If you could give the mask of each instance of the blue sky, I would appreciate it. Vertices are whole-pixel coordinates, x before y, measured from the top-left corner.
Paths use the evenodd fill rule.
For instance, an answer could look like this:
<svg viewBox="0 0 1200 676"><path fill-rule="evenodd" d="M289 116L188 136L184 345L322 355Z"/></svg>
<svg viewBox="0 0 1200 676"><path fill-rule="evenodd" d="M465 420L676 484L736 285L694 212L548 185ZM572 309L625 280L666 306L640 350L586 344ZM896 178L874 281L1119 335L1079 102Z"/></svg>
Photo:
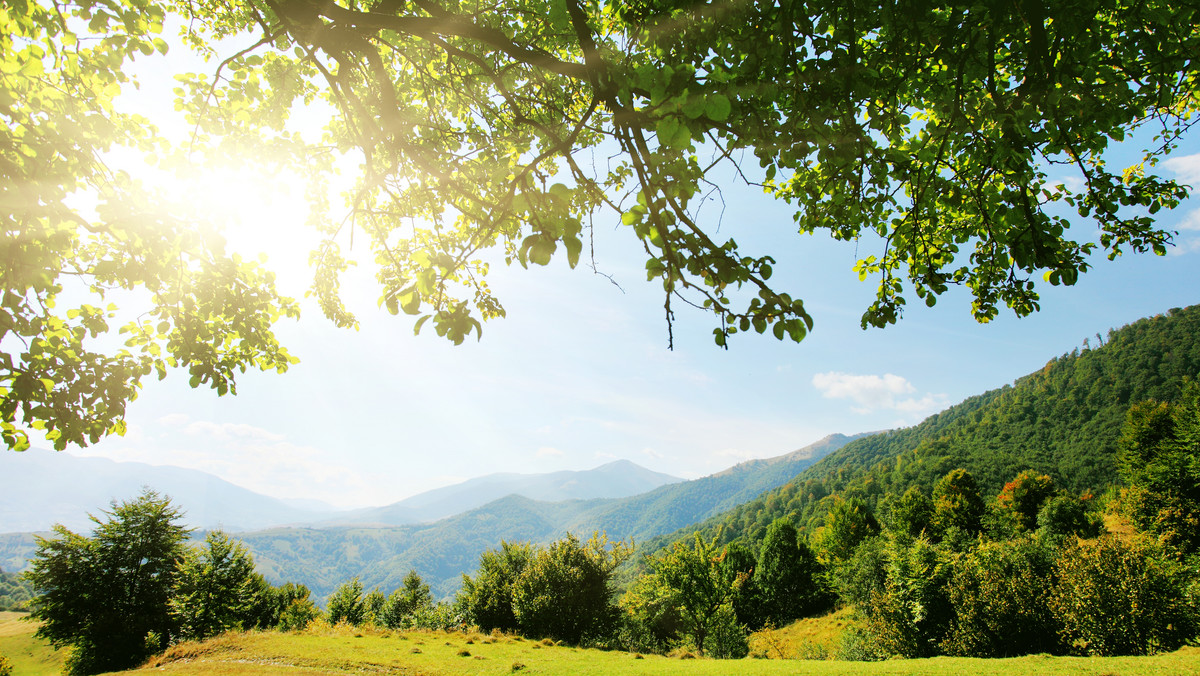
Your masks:
<svg viewBox="0 0 1200 676"><path fill-rule="evenodd" d="M858 319L873 297L875 281L859 282L851 267L874 246L796 235L786 206L742 185L727 171L712 177L722 186L725 208L720 234L735 237L746 255L769 253L777 259L773 284L804 300L816 327L801 344L781 343L768 335L738 334L727 352L712 344L712 318L676 304L675 351L668 351L661 290L644 281L644 257L616 215L606 214L595 222L596 265L621 286L581 265L572 271L559 258L546 268L493 268L491 285L507 308L508 318L487 323L482 340L455 347L428 331L414 338L411 319L377 310L368 268L348 279L347 299L362 321L361 331L337 330L306 300L302 320L278 326L281 341L303 361L285 375L249 373L240 378L236 398L189 388L182 373L149 383L128 410L129 433L71 453L202 469L254 490L284 498L316 498L344 508L384 504L436 487L491 472L538 472L589 468L620 458L687 479L705 475L747 459L780 455L836 432L848 434L908 425L974 394L1005 385L1101 333L1148 315L1200 301L1200 199L1191 199L1159 222L1181 233L1166 257L1126 256L1111 263L1097 256L1094 269L1069 288L1044 286L1040 313L1019 320L1006 310L987 326L972 321L968 294L954 289L929 309L914 298L898 326L862 331ZM288 176L260 176L244 171L206 177L180 192L228 219L230 240L245 253L266 252L285 292L300 297L309 282L304 262L311 237L300 231L302 195ZM1192 132L1162 171L1200 187L1200 138ZM156 122L166 124L165 90L154 71L151 65L141 93Z"/></svg>

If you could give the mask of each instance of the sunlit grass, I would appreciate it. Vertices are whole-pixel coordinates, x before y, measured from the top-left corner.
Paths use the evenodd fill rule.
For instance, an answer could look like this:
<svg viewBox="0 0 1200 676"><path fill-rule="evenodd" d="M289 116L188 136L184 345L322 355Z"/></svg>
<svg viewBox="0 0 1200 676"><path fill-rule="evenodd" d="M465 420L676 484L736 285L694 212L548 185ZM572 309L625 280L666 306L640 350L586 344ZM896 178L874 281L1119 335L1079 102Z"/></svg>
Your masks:
<svg viewBox="0 0 1200 676"><path fill-rule="evenodd" d="M271 632L232 633L205 642L180 644L146 665L143 669L181 674L342 674L371 672L421 674L714 674L856 674L1010 674L1034 676L1044 674L1121 674L1127 676L1158 674L1195 674L1200 671L1200 649L1188 648L1175 653L1143 658L1059 658L1036 656L999 660L944 658L863 663L746 658L738 661L674 658L623 652L582 649L507 635L492 635L476 632L392 632L317 625L314 630L290 634Z"/></svg>
<svg viewBox="0 0 1200 676"><path fill-rule="evenodd" d="M777 659L819 659L836 656L838 645L842 632L848 625L852 616L852 609L844 608L823 616L801 619L785 627L764 629L750 635L749 644L751 655Z"/></svg>
<svg viewBox="0 0 1200 676"><path fill-rule="evenodd" d="M0 653L8 658L12 663L14 676L53 674L60 674L66 657L66 651L56 651L44 641L33 637L37 624L23 620L28 614L0 610Z"/></svg>

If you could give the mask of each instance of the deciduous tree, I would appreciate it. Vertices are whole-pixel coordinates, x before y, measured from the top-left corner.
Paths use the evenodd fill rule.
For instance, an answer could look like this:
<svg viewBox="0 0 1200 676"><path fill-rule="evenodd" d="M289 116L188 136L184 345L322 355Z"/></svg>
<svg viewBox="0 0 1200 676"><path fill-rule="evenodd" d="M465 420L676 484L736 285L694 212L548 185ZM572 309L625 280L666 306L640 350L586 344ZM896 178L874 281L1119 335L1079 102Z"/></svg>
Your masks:
<svg viewBox="0 0 1200 676"><path fill-rule="evenodd" d="M724 164L794 209L795 231L861 242L857 274L878 284L875 299L862 315L863 327L893 324L913 296L931 305L952 286L970 290L972 315L987 322L1006 304L1018 316L1038 310L1038 283L1071 284L1093 265L1092 253L1164 252L1174 234L1154 224L1155 213L1177 206L1188 190L1153 169L1178 142L1199 109L1197 9L1192 3L881 3L840 0L679 4L663 0L506 0L502 3L251 1L168 3L164 0L39 1L8 4L0 13L0 174L5 205L0 377L0 430L9 448L28 445L23 425L45 429L58 449L123 430L123 411L147 374L185 367L193 383L232 393L235 373L248 367L283 370L291 361L270 328L296 306L276 293L270 273L226 253L221 242L105 163L105 152L119 145L156 158L211 156L239 150L320 173L332 150L351 153L361 166L344 213L332 211L316 177L312 219L326 235L314 255L314 291L326 315L342 326L356 323L337 293L349 242L366 240L377 268L381 304L458 343L505 310L486 283L492 262L545 265L560 252L575 267L591 249L593 214L608 210L645 251L647 276L662 286L669 341L673 311L681 302L712 312L719 346L740 330L800 341L814 324L802 301L774 283L775 251L745 251L722 231L723 210L702 208L719 189L711 175ZM186 45L207 54L216 42L239 45L205 75L183 75L177 103L193 129L183 153L172 153L148 122L115 106L132 61L169 48L156 32L174 19L186 27ZM124 348L102 349L90 339L110 331L109 290L145 289ZM289 127L288 112L319 97L334 109L325 138L309 145ZM1140 128L1149 142L1130 167L1111 166L1104 152ZM76 279L90 301L55 309L68 279Z"/></svg>
<svg viewBox="0 0 1200 676"><path fill-rule="evenodd" d="M171 611L178 623L180 636L187 639L201 640L252 623L252 614L256 601L256 576L252 557L242 544L220 531L211 531L206 537L202 547L189 553L180 567L170 602Z"/></svg>
<svg viewBox="0 0 1200 676"><path fill-rule="evenodd" d="M96 526L92 537L76 534L59 525L54 528L56 538L38 538L38 548L27 575L37 594L32 603L32 617L42 622L35 634L57 647L69 647L73 650L67 666L73 673L94 673L131 668L178 636L178 624L169 607L179 567L185 556L184 543L188 530L177 522L182 515L165 497L147 489L137 499L113 505L105 520L92 516Z"/></svg>

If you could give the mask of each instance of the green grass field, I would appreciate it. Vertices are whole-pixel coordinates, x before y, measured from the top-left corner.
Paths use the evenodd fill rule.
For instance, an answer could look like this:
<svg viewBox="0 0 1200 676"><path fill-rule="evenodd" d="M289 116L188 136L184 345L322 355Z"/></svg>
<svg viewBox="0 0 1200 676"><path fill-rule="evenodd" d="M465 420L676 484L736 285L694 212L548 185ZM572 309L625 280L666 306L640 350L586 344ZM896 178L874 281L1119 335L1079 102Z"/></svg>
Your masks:
<svg viewBox="0 0 1200 676"><path fill-rule="evenodd" d="M0 654L5 656L12 662L14 676L53 674L60 673L66 656L65 652L53 650L46 642L32 637L37 625L23 620L28 614L0 610Z"/></svg>
<svg viewBox="0 0 1200 676"><path fill-rule="evenodd" d="M732 661L639 655L614 651L586 650L512 636L454 632L394 632L323 627L300 633L255 632L231 633L204 642L180 644L138 670L124 673L139 674L149 671L179 674L249 675L284 673L297 675L382 673L405 674L682 674L691 675L746 674L879 675L972 674L1133 676L1144 675L1200 675L1200 648L1188 648L1169 654L1146 657L1106 658L1071 658L1036 656L999 660L944 658L863 663L786 659L748 659ZM0 613L0 651L13 662L15 676L60 673L64 654L33 638L34 624L20 620L22 613ZM824 643L832 638L846 618L836 614L782 628L771 645L799 647Z"/></svg>
<svg viewBox="0 0 1200 676"><path fill-rule="evenodd" d="M655 674L793 674L836 675L1003 674L1026 675L1135 675L1200 674L1200 649L1189 648L1170 654L1137 658L1061 658L1036 656L999 660L944 658L863 663L809 660L751 659L732 661L639 655L614 651L587 650L513 637L470 633L358 631L344 627L292 634L261 632L230 634L208 641L177 646L142 669L181 674L263 674L267 673L314 674L385 673L416 674Z"/></svg>

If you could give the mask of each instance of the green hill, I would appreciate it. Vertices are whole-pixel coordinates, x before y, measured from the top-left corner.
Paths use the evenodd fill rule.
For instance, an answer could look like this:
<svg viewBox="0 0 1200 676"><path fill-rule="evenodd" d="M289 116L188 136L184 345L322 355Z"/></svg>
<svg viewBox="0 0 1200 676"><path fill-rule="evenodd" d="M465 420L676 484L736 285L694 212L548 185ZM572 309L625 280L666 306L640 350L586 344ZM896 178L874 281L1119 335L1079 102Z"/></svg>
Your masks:
<svg viewBox="0 0 1200 676"><path fill-rule="evenodd" d="M282 528L238 534L254 555L258 569L272 581L295 581L309 586L317 598L324 598L339 584L357 575L367 589L378 586L385 593L400 586L404 575L413 568L430 584L435 596L450 596L460 587L462 574L474 571L483 550L498 547L502 540L548 543L571 531L584 537L600 529L613 539L632 538L638 542L697 522L724 511L794 477L822 457L852 440L851 436L832 435L809 446L775 458L745 462L709 477L664 485L640 495L623 498L544 502L513 494L472 510L429 524L382 527Z"/></svg>
<svg viewBox="0 0 1200 676"><path fill-rule="evenodd" d="M1129 404L1144 399L1171 400L1178 397L1183 380L1200 375L1200 305L1137 321L1108 333L1107 339L1049 361L1043 369L1017 380L1014 384L973 397L915 426L858 439L833 452L793 480L700 525L708 533L723 529L722 540L760 540L768 524L785 515L801 528L812 530L821 520L835 496L861 498L874 507L881 496L889 492L900 494L913 484L928 487L948 471L961 466L974 473L984 494L994 494L1020 471L1031 468L1051 475L1058 486L1074 491L1100 491L1117 482L1115 459L1119 435ZM643 551L652 551L698 528L694 525L647 543Z"/></svg>

